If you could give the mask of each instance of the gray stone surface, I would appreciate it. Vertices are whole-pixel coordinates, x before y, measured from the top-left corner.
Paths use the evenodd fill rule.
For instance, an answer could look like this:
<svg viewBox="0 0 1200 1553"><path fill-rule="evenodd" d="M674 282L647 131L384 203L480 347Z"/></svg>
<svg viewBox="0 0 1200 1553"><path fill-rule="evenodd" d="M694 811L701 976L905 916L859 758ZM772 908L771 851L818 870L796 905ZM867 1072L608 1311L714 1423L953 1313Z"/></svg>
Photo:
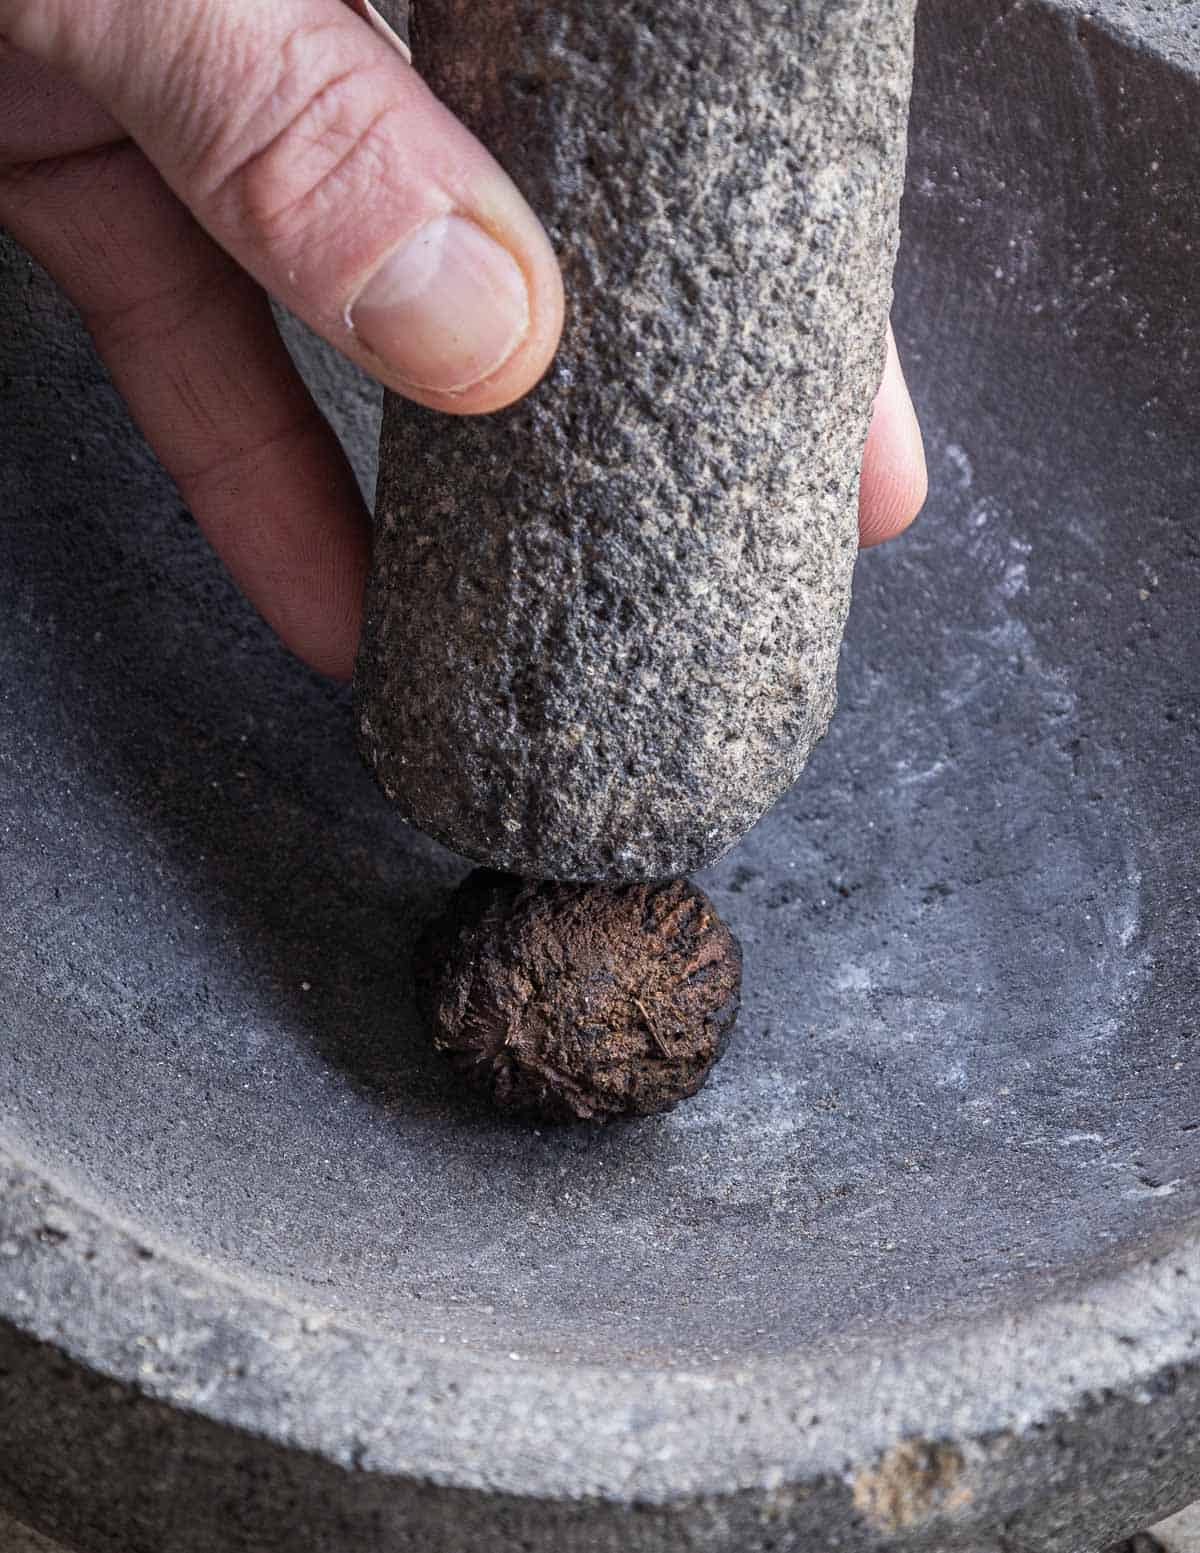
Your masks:
<svg viewBox="0 0 1200 1553"><path fill-rule="evenodd" d="M1200 1495L1200 1153L1196 840L1200 754L1199 322L1200 60L1134 46L1099 17L1055 5L926 0L896 318L928 436L935 497L911 538L861 561L841 669L842 710L798 787L703 883L747 948L742 1034L702 1097L672 1116L597 1136L506 1127L462 1099L412 1015L408 949L464 870L397 819L354 755L350 701L296 666L237 597L143 448L45 277L5 247L0 280L0 1506L83 1553L805 1553L809 1550L1092 1553Z"/></svg>
<svg viewBox="0 0 1200 1553"><path fill-rule="evenodd" d="M53 1542L10 1518L0 1509L0 1553L68 1553L61 1544Z"/></svg>
<svg viewBox="0 0 1200 1553"><path fill-rule="evenodd" d="M569 314L563 347L545 383L517 408L487 419L447 419L394 398L385 411L376 550L357 676L361 747L390 798L430 835L476 860L526 875L564 879L653 878L687 873L722 856L793 783L833 712L837 661L857 544L858 475L890 307L911 67L912 0L733 0L713 7L681 0L624 6L518 0L422 0L414 18L414 57L433 86L492 147L544 218L565 267Z"/></svg>
<svg viewBox="0 0 1200 1553"><path fill-rule="evenodd" d="M1149 1534L1164 1553L1200 1553L1200 1504L1193 1504L1152 1528Z"/></svg>
<svg viewBox="0 0 1200 1553"><path fill-rule="evenodd" d="M1108 1553L1200 1553L1200 1504L1195 1504L1163 1522L1111 1549ZM0 1509L0 1553L72 1553L62 1544L51 1540L10 1518ZM1009 1553L1003 1548L977 1545L970 1553Z"/></svg>

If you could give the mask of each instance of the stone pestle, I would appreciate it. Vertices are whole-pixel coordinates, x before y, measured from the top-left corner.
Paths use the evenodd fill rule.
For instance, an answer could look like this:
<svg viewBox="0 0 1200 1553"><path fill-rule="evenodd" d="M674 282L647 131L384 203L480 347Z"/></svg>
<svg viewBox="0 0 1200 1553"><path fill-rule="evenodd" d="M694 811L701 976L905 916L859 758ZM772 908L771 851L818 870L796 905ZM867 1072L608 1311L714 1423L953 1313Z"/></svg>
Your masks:
<svg viewBox="0 0 1200 1553"><path fill-rule="evenodd" d="M473 861L530 877L575 881L655 879L691 873L724 855L795 780L833 715L838 657L856 552L859 469L884 353L904 168L914 0L444 0L417 0L411 33L416 63L430 84L496 154L543 219L563 263L568 311L562 346L548 377L516 407L484 418L443 417L389 394L385 408L374 557L355 679L360 750L402 815Z"/></svg>

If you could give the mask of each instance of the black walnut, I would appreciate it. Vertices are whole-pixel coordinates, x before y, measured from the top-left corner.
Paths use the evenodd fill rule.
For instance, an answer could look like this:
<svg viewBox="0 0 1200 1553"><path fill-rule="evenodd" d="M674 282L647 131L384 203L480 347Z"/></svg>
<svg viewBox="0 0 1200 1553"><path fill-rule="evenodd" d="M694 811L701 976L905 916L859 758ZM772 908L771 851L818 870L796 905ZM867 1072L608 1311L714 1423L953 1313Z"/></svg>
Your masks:
<svg viewBox="0 0 1200 1553"><path fill-rule="evenodd" d="M439 1047L471 1085L485 1091L500 1109L552 1122L606 1121L667 1111L700 1089L723 1051L738 1014L742 968L740 946L706 895L688 880L615 886L535 883L485 869L471 873L417 947L417 996Z"/></svg>

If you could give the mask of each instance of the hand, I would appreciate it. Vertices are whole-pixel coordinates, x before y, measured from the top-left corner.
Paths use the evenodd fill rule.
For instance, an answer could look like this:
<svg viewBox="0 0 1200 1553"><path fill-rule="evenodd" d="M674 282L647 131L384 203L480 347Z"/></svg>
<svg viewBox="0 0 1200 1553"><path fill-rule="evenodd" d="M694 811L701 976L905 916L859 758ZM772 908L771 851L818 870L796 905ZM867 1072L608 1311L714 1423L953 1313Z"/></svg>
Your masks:
<svg viewBox="0 0 1200 1553"><path fill-rule="evenodd" d="M452 413L480 413L511 404L539 380L556 348L562 321L561 280L553 252L533 213L495 161L433 96L395 50L341 0L189 0L188 5L117 0L0 0L0 221L47 268L78 308L118 389L235 580L289 646L318 670L344 678L353 667L369 548L368 519L343 453L301 382L273 325L267 291L386 385L429 407ZM891 342L864 467L861 541L873 544L908 525L924 500L921 438Z"/></svg>

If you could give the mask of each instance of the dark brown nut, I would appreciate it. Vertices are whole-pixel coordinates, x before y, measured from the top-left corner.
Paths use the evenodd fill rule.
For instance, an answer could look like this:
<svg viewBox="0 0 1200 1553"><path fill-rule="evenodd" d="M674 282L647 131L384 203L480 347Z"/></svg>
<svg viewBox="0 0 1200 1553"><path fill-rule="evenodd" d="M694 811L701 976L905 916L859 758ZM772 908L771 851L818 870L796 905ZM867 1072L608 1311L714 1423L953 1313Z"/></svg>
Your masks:
<svg viewBox="0 0 1200 1553"><path fill-rule="evenodd" d="M554 1122L604 1121L665 1111L698 1092L723 1050L738 1013L742 968L740 947L706 895L688 880L622 886L541 884L481 869L470 875L417 947L418 994L438 1046L471 1084L487 1092L499 1108Z"/></svg>

